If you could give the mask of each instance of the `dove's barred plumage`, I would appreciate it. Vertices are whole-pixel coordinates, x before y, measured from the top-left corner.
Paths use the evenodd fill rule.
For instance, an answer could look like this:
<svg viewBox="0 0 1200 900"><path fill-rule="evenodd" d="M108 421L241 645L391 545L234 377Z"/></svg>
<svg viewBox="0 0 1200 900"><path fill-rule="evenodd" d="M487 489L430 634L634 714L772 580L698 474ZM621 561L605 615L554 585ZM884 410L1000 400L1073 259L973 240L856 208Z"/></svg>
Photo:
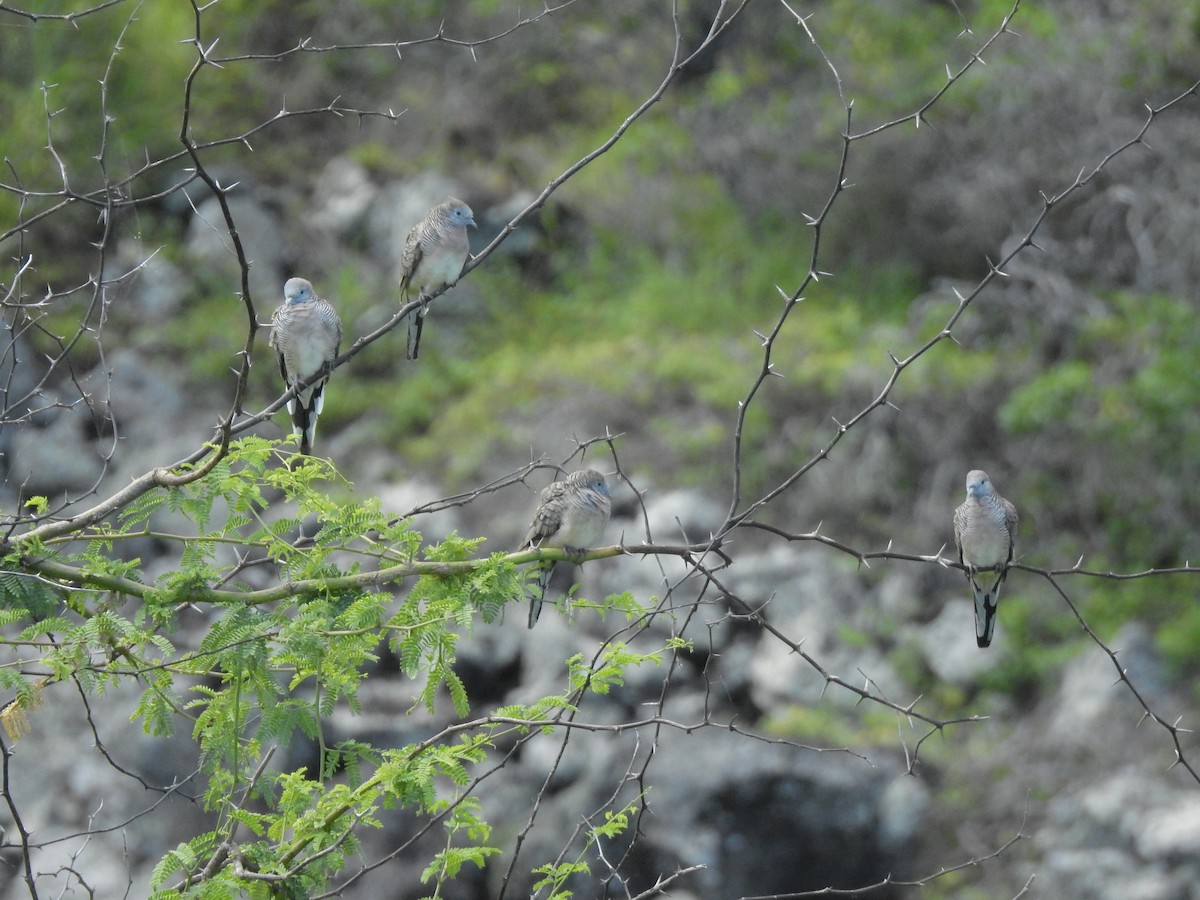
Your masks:
<svg viewBox="0 0 1200 900"><path fill-rule="evenodd" d="M1013 560L1018 515L1014 505L996 492L987 474L981 470L972 470L966 477L967 498L954 512L954 534L960 562L966 567L967 577L973 589L975 606L977 643L980 648L989 647L993 635L999 592L1007 574L1007 567ZM978 583L977 572L982 569L995 569L1000 573L990 591L984 591Z"/></svg>
<svg viewBox="0 0 1200 900"><path fill-rule="evenodd" d="M309 383L286 402L295 429L301 436L300 453L310 454L315 435L317 418L323 408L325 384L328 380L329 366L338 355L342 331L341 320L331 304L318 297L311 283L304 278L291 278L284 284L284 302L273 312L270 345L276 349L281 372L287 388L291 389L303 381Z"/></svg>
<svg viewBox="0 0 1200 900"><path fill-rule="evenodd" d="M469 255L469 241L466 229L476 225L470 207L455 198L450 199L430 210L407 234L401 257L399 279L402 296L406 301L412 288L416 286L421 304L414 321L410 318L408 338L408 359L417 359L423 322L427 311L424 300L427 293L456 284Z"/></svg>
<svg viewBox="0 0 1200 900"><path fill-rule="evenodd" d="M594 546L600 539L611 515L611 495L604 475L592 469L583 469L572 474L565 479L551 483L542 490L539 504L530 527L521 545L522 549L532 547L555 547L580 554ZM531 629L540 615L545 594L555 562L549 561L541 564L537 595L531 599L528 624Z"/></svg>

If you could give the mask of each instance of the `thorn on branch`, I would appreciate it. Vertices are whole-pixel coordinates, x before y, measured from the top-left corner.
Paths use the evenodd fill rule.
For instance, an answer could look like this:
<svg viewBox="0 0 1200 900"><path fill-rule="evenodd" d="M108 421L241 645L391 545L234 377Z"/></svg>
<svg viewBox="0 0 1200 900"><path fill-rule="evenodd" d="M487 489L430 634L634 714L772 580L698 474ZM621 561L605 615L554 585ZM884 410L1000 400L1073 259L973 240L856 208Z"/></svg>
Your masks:
<svg viewBox="0 0 1200 900"><path fill-rule="evenodd" d="M1009 277L1008 274L1000 269L997 264L993 263L990 259L985 257L991 270L994 274L1004 278Z"/></svg>
<svg viewBox="0 0 1200 900"><path fill-rule="evenodd" d="M220 41L220 37L217 37L207 49L201 49L200 53L202 60L206 63L220 69L224 68L221 65L210 60L209 56Z"/></svg>

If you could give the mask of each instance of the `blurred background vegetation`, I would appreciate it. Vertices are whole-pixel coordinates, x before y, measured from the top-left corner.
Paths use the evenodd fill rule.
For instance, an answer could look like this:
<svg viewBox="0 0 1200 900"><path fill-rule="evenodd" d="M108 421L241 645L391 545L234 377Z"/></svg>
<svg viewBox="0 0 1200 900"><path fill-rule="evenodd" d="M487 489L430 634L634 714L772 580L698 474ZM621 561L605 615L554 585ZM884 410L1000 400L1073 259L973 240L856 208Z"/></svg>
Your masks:
<svg viewBox="0 0 1200 900"><path fill-rule="evenodd" d="M943 85L1011 11L1011 2L830 1L792 5L811 20L838 80L783 4L765 3L722 38L615 148L569 183L539 217L536 251L493 256L435 309L428 355L407 365L393 340L379 342L341 371L321 423L326 435L357 429L400 461L455 489L530 451L532 431L549 408L580 403L634 438L638 466L671 483L727 491L733 414L762 361L753 328L767 329L807 270L814 235L804 216L819 213L834 187L847 119L841 97L853 102L852 134L909 114ZM180 153L181 95L199 42L224 61L198 73L189 110L189 136L200 145L249 132L283 109L404 110L398 119L321 113L283 119L246 139L203 148L206 165L268 200L288 224L281 258L338 302L351 339L395 309L393 273L369 257L363 233L330 247L310 220L314 184L332 158L350 159L380 184L435 170L452 178L477 211L541 187L609 135L664 76L671 32L666 3L581 3L493 44L388 46L399 35L479 39L512 26L517 6L500 0L303 2L222 0L199 18L188 3L153 2L61 22L2 16L0 131L8 190L0 192L6 283L19 254L35 257L25 290L66 292L96 276L97 209L81 202L16 234L6 230L58 202L43 192L93 193L116 179L132 197L161 193L189 165L185 157L142 171L144 163ZM963 471L983 464L1021 508L1024 562L1122 570L1182 564L1196 544L1200 330L1197 315L1195 105L1168 121L1047 226L1042 246L972 308L956 348L941 346L904 379L895 398L901 410L846 445L851 460L831 463L841 493L798 492L780 514L869 545L891 540L914 495L945 494L916 517L924 553L946 538ZM853 145L844 193L822 236L819 280L787 325L773 361L786 380L770 382L747 421L747 496L776 484L825 442L832 416L850 416L880 389L890 360L936 333L955 304L952 286L968 287L1040 211L1039 191L1056 193L1139 128L1145 109L1186 89L1196 77L1200 3L1152 0L1130 7L1063 0L1020 4L1013 29L927 116ZM241 338L234 283L219 272L191 270L177 314L165 323L108 309L108 338L155 359L181 360L207 409L220 410ZM1200 672L1200 606L1186 581L1078 584L1089 622L1106 638L1131 617L1150 623L1179 675ZM1008 658L983 687L1023 693L1080 643L1074 618L1035 584L1005 599ZM115 233L182 265L191 208L176 194L121 214ZM856 457L876 431L890 441L887 491L854 474ZM707 30L715 3L681 3L692 43ZM79 319L69 293L44 319L50 333ZM262 374L252 386L257 405L277 397L276 381ZM277 298L253 297L263 321ZM255 372L272 372L264 340ZM355 478L353 452L338 461Z"/></svg>

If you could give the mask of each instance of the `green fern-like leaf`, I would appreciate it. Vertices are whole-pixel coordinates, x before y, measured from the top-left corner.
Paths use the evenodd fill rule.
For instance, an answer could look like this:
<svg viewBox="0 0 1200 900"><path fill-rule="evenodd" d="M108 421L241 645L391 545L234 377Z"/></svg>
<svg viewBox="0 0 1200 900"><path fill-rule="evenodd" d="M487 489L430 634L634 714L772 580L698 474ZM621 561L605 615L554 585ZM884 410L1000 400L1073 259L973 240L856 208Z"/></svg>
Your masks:
<svg viewBox="0 0 1200 900"><path fill-rule="evenodd" d="M173 735L175 724L174 719L175 709L182 705L175 693L173 680L165 670L158 670L145 675L151 684L142 694L134 711L130 716L131 720L141 719L144 733L161 737Z"/></svg>
<svg viewBox="0 0 1200 900"><path fill-rule="evenodd" d="M62 596L60 591L35 574L13 570L2 570L0 574L0 609L15 613L20 617L42 619L52 614L61 602Z"/></svg>
<svg viewBox="0 0 1200 900"><path fill-rule="evenodd" d="M145 522L159 509L167 502L168 494L162 491L149 491L136 498L121 510L117 520L121 523L121 532L126 533L136 526Z"/></svg>
<svg viewBox="0 0 1200 900"><path fill-rule="evenodd" d="M156 888L162 885L168 877L177 872L187 875L194 872L198 859L196 853L190 842L181 844L167 853L153 869L151 875L151 886Z"/></svg>

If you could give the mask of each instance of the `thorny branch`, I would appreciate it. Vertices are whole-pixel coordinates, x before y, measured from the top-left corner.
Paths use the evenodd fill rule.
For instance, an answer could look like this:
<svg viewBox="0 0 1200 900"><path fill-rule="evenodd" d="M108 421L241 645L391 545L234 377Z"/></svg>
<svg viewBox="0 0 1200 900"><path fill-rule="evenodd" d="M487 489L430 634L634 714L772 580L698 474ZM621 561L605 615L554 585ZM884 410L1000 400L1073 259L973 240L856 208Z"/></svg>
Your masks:
<svg viewBox="0 0 1200 900"><path fill-rule="evenodd" d="M1072 197L1091 186L1111 161L1143 142L1157 118L1195 96L1200 83L1148 112L1140 130L1054 195L1048 195L1023 236L958 303L941 328L903 357L891 357L892 370L869 404L835 428L822 448L771 490L749 501L743 495L745 418L774 372L773 351L789 318L823 274L819 268L824 228L845 189L856 143L910 121L920 125L949 90L1007 33L1021 3L1017 0L1003 22L941 88L911 113L857 133L838 71L805 20L786 4L831 72L846 115L838 168L822 209L808 220L815 234L804 277L794 291L779 290L784 304L770 331L762 335L761 367L738 407L734 426L730 500L725 520L707 541L666 544L652 536L642 495L618 459L613 435L580 444L580 453L594 444L607 444L619 479L635 491L647 541L596 548L583 557L590 560L626 555L683 559L687 571L671 580L661 566L665 591L657 609L610 636L594 653L593 665L618 637L640 634L660 615L671 615L673 633L683 633L706 605L719 602L731 608L721 620L749 624L787 647L829 685L890 710L901 720L918 721L925 732L905 754L907 771L914 771L923 741L952 725L979 722L980 716L943 719L883 695L866 674L860 683L832 671L771 620L769 607L760 599L739 596L721 576L731 563L735 531L754 531L789 542L808 542L848 555L864 566L876 560L962 568L944 555L861 549L818 532L792 532L757 518L828 455L848 433L880 407L890 406L892 392L906 372L940 342L954 340L953 327L1015 257L1035 244L1044 223ZM232 438L266 419L286 402L287 394L252 415L242 409L258 321L248 279L250 267L228 199L230 191L208 168L212 151L240 144L281 121L302 116L353 115L397 119L400 114L336 106L284 111L238 136L199 141L190 126L201 75L209 67L282 59L303 54L385 50L393 53L432 42L472 52L576 3L568 1L519 20L505 31L477 40L452 39L443 32L409 41L319 45L307 38L281 53L213 57L204 26L205 5L193 1L195 59L184 86L179 140L183 149L118 178L107 170L107 113L97 154L104 185L78 192L55 148L50 102L46 101L48 151L59 160L61 188L31 191L14 172L0 188L21 198L19 222L0 236L2 242L75 204L83 203L102 215L98 274L72 291L90 291L90 299L75 335L58 339L58 354L36 386L21 398L5 397L5 422L20 421L14 411L38 394L56 367L70 368L70 351L103 326L105 291L130 273L111 278L105 271L116 212L202 183L218 202L240 272L240 294L247 319L246 336L228 412L217 425L215 444L202 446L174 464L153 469L85 511L11 522L4 547L17 553L44 542L79 537L147 492L203 478L222 458ZM668 715L667 702L684 656L672 653L650 714L613 723L587 721L576 707L537 722L493 715L450 725L430 736L423 747L484 727L510 727L514 745L475 778L464 795L498 772L543 726L557 733L560 743L519 835L504 879L505 891L518 870L517 860L575 733L638 734L638 743L600 811L616 803L627 789L645 797L662 733L668 729L686 733L713 728L803 751L844 753L870 762L849 747L817 747L758 735L733 720L719 719L706 704L701 718L683 721ZM606 153L662 98L680 73L731 26L749 4L722 0L707 34L695 48L685 48L676 8L674 49L660 84L600 143L553 178L468 265L466 273L482 263L563 185ZM192 604L265 604L307 594L401 582L423 574L448 575L474 571L481 561L455 563L407 561L340 578L286 582L255 591L197 587ZM1039 568L1018 562L1014 568L1045 578L1076 617L1082 630L1109 656L1122 682L1150 718L1170 734L1178 763L1199 783L1200 775L1186 756L1179 727L1151 707L1112 649L1095 634L1060 583L1069 576L1121 580L1200 572L1189 564L1124 573L1071 568ZM150 587L133 578L89 573L85 568L25 553L23 564L51 583L96 588L117 596L146 597ZM0 301L12 339L22 330L44 329L43 311L56 297L30 301L20 287L32 259L18 252L19 268ZM465 505L515 484L549 465L539 460L519 471L472 490L424 503L405 513L406 518ZM994 851L915 881L886 880L851 890L826 890L773 897L837 896L928 884L938 877L997 858L1025 836L1020 833ZM11 749L3 743L2 793L19 834L27 886L36 898L32 851L47 844L32 843L9 785ZM418 307L415 301L399 308L383 325L356 340L334 365L341 366L387 334ZM191 171L157 194L134 197L133 183L186 159ZM425 821L411 839L382 859L366 864L331 896L401 853L448 815L449 808ZM45 16L0 3L0 12L27 18L75 21L124 2L111 0L77 12ZM683 865L635 898L652 897L700 867ZM540 550L509 554L512 564L567 558L561 550ZM633 897L621 874L630 849L616 860L600 855L616 886ZM144 811L110 828L120 828L177 793L185 782L155 789L163 795ZM560 862L589 829L586 816L563 842ZM118 771L124 771L108 752L88 706L87 717L98 749ZM223 844L199 876L211 876L232 850ZM20 363L12 340L2 360L10 372ZM292 874L310 859L297 844ZM648 807L642 801L634 825L639 836ZM26 205L35 200L53 202L26 215ZM92 406L87 391L75 381L81 400ZM283 877L243 872L245 878L276 879ZM587 688L582 686L571 699L581 703ZM147 674L135 666L120 674Z"/></svg>

